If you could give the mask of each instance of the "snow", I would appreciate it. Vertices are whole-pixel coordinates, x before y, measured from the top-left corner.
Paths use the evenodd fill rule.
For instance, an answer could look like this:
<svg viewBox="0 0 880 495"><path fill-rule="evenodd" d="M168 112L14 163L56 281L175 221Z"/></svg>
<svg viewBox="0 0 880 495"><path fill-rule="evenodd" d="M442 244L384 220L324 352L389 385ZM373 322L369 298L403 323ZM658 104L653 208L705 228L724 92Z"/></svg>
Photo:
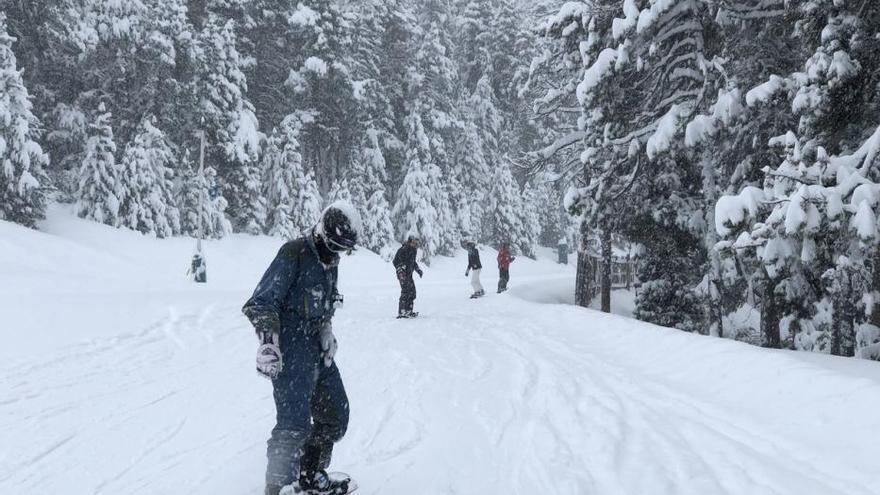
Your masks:
<svg viewBox="0 0 880 495"><path fill-rule="evenodd" d="M583 105L590 101L592 97L591 92L598 86L611 70L617 58L617 50L611 48L607 48L598 54L596 61L585 71L582 81L578 85L576 91L576 95L579 101Z"/></svg>
<svg viewBox="0 0 880 495"><path fill-rule="evenodd" d="M623 9L625 17L623 18L616 18L612 20L612 35L615 40L618 40L626 34L627 32L635 27L639 16L639 11L634 0L624 0Z"/></svg>
<svg viewBox="0 0 880 495"><path fill-rule="evenodd" d="M592 4L581 1L568 1L563 4L556 13L548 18L545 24L546 29L552 29L553 27L562 25L563 23L567 24L573 19L579 19L583 22L590 18L590 12Z"/></svg>
<svg viewBox="0 0 880 495"><path fill-rule="evenodd" d="M746 186L738 195L732 196L727 195L720 197L715 206L715 225L716 231L721 237L725 237L731 233L730 226L738 226L745 220L756 216L761 202L765 196L763 190L752 186Z"/></svg>
<svg viewBox="0 0 880 495"><path fill-rule="evenodd" d="M300 3L299 3L296 10L288 18L288 23L292 26L296 27L315 26L320 18L319 14L314 10Z"/></svg>
<svg viewBox="0 0 880 495"><path fill-rule="evenodd" d="M873 210L867 202L860 202L858 204L856 213L852 220L852 225L861 240L868 241L875 238L877 233L877 220Z"/></svg>
<svg viewBox="0 0 880 495"><path fill-rule="evenodd" d="M326 62L322 59L314 56L309 56L305 61L303 65L303 69L307 71L313 72L319 76L325 76L328 70L328 66Z"/></svg>
<svg viewBox="0 0 880 495"><path fill-rule="evenodd" d="M671 8L676 5L678 0L652 0L650 8L643 9L638 17L637 26L637 32L642 33L653 25L660 17L663 14Z"/></svg>
<svg viewBox="0 0 880 495"><path fill-rule="evenodd" d="M656 156L668 150L679 128L679 121L681 114L681 108L677 105L672 105L668 111L657 123L657 128L647 142L646 151L649 159L654 160Z"/></svg>
<svg viewBox="0 0 880 495"><path fill-rule="evenodd" d="M880 446L872 434L876 418L866 413L880 407L880 369L873 362L759 348L735 341L698 336L559 303L554 297L573 284L574 267L553 264L554 250L543 250L538 261L516 258L509 292L470 301L464 254L435 260L419 281L418 320L394 321L399 289L391 266L373 254L362 251L341 260L340 277L346 305L333 324L340 344L338 360L351 403L351 425L335 452L334 468L354 474L364 494L518 493L523 494L751 494L866 495L877 493ZM261 494L266 440L274 419L270 385L253 371L257 340L239 309L282 241L263 237L237 235L204 244L208 258L208 284L193 284L183 278L195 241L179 238L161 240L76 219L67 208L54 206L40 232L0 221L0 310L4 323L0 363L0 494ZM486 267L484 284L494 285L494 270Z"/></svg>
<svg viewBox="0 0 880 495"><path fill-rule="evenodd" d="M768 81L763 83L747 92L746 97L746 104L750 107L766 103L780 91L784 88L784 79L776 75L771 75Z"/></svg>

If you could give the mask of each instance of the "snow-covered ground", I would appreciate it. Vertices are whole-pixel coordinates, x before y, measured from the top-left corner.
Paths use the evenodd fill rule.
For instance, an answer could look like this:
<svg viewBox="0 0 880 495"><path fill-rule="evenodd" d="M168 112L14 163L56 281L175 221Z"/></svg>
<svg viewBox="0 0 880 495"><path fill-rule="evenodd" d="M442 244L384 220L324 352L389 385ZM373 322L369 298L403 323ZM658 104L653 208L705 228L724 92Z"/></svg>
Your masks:
<svg viewBox="0 0 880 495"><path fill-rule="evenodd" d="M699 494L876 494L880 489L876 412L880 406L880 367L876 363L762 349L735 342L692 335L567 305L574 270L547 260L514 262L510 292L469 301L464 257L437 260L418 282L420 319L394 320L398 290L391 266L372 254L360 253L342 260L340 285L347 304L334 322L340 342L338 360L352 404L350 431L337 448L334 467L355 475L364 494ZM196 286L183 277L194 245L187 239L155 240L73 219L63 208L54 207L41 234L0 221L0 494L261 494L265 444L274 416L270 385L252 371L256 340L239 309L279 246L279 240L241 236L207 244L209 284ZM496 273L488 268L483 278L487 289L494 289ZM491 268L493 253L483 250L484 264ZM625 313L626 298L615 309Z"/></svg>

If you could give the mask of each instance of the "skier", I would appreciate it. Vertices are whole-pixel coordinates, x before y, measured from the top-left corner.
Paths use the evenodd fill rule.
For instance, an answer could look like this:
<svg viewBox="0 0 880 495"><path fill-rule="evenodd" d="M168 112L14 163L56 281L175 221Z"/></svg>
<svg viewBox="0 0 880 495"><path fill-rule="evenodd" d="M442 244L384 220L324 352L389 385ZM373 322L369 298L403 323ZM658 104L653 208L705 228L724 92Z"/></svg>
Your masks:
<svg viewBox="0 0 880 495"><path fill-rule="evenodd" d="M418 313L413 311L413 304L416 297L416 287L413 278L413 272L417 272L420 278L424 275L416 260L419 240L416 236L410 235L397 252L393 260L393 265L396 271L396 275L401 287L401 293L399 301L399 309L397 318L412 318L418 316Z"/></svg>
<svg viewBox="0 0 880 495"><path fill-rule="evenodd" d="M503 242L498 253L497 258L499 273L498 293L506 291L509 278L509 270L510 264L516 259L511 254L508 242Z"/></svg>
<svg viewBox="0 0 880 495"><path fill-rule="evenodd" d="M485 293L480 281L480 275L482 266L480 260L479 252L474 242L463 240L462 243L462 247L468 251L468 266L465 275L466 277L470 275L471 279L471 284L474 291L470 298L477 298L483 296Z"/></svg>
<svg viewBox="0 0 880 495"><path fill-rule="evenodd" d="M334 443L342 438L346 431L349 417L349 404L340 374L334 360L337 344L330 322L342 299L337 290L337 266L342 252L350 252L356 245L361 224L358 214L347 202L335 202L324 211L318 224L302 237L284 244L258 284L252 296L243 307L243 312L253 324L261 344L257 357L257 371L272 380L276 410L276 424L267 443L266 495L278 495L283 487L296 481L295 491L311 495L340 495L348 493L353 484L349 478L331 479L325 470L329 464Z"/></svg>

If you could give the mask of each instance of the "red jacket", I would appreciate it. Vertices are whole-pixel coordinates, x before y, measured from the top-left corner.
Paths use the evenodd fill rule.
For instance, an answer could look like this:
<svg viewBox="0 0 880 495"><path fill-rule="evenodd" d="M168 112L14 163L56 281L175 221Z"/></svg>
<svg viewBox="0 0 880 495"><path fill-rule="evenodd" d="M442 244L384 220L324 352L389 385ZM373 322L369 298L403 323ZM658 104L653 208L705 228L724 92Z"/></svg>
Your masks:
<svg viewBox="0 0 880 495"><path fill-rule="evenodd" d="M511 255L509 249L501 248L498 253L497 259L498 263L499 270L508 270L511 263L515 259Z"/></svg>

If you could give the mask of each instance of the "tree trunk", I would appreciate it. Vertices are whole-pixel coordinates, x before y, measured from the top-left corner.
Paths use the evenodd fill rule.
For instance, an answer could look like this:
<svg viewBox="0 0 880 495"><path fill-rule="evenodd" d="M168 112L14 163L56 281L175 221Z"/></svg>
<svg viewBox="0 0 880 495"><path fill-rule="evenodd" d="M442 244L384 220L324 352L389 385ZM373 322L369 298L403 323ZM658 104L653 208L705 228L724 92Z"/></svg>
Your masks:
<svg viewBox="0 0 880 495"><path fill-rule="evenodd" d="M589 307L592 296L592 283L594 275L593 270L592 261L589 255L588 246L587 226L585 222L582 222L580 228L580 239L577 256L577 269L575 293L575 304L584 307Z"/></svg>
<svg viewBox="0 0 880 495"><path fill-rule="evenodd" d="M871 288L874 295L874 302L869 321L870 324L879 328L880 328L880 296L880 270L880 246L874 249L873 258L873 268Z"/></svg>
<svg viewBox="0 0 880 495"><path fill-rule="evenodd" d="M601 290L601 312L611 313L611 288L612 282L611 278L612 260L612 247L610 230L606 228L602 234L602 267Z"/></svg>
<svg viewBox="0 0 880 495"><path fill-rule="evenodd" d="M781 347L779 324L780 324L780 310L775 292L776 280L766 275L762 301L761 321L762 343L762 347L777 348Z"/></svg>
<svg viewBox="0 0 880 495"><path fill-rule="evenodd" d="M702 170L703 179L705 218L706 230L704 240L709 258L710 265L704 311L708 318L710 327L708 334L724 337L723 320L723 313L721 264L720 255L715 248L719 239L715 227L715 207L718 197L717 174L714 167L714 157L708 151L703 153Z"/></svg>
<svg viewBox="0 0 880 495"><path fill-rule="evenodd" d="M833 303L833 312L831 336L831 343L830 354L838 356L841 355L841 335L842 331L841 326L841 315L842 313L839 295L835 295Z"/></svg>

